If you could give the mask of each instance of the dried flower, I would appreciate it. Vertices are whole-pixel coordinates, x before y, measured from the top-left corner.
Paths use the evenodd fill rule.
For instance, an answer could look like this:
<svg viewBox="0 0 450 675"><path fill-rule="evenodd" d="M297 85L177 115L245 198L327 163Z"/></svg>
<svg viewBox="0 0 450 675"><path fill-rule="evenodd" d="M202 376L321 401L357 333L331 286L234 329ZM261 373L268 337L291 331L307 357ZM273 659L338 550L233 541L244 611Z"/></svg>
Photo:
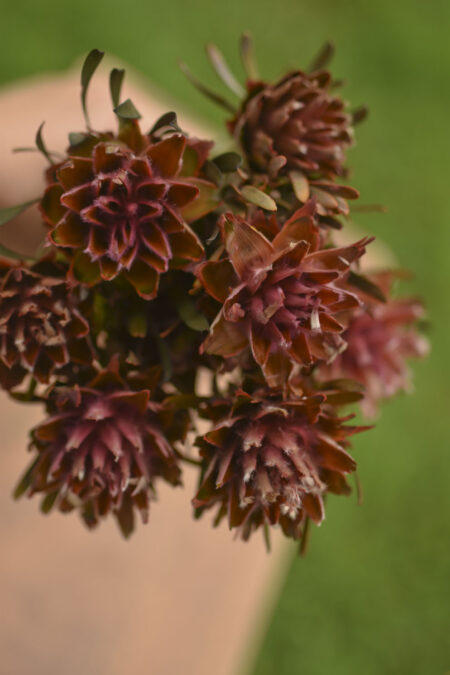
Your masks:
<svg viewBox="0 0 450 675"><path fill-rule="evenodd" d="M348 346L330 365L322 367L322 376L351 378L364 385L365 395L361 402L364 414L370 417L375 415L379 401L391 397L399 391L408 391L410 387L410 373L406 362L409 358L426 356L429 346L426 339L416 332L414 325L424 314L423 304L415 298L401 298L360 308L351 317L348 327L343 336Z"/></svg>
<svg viewBox="0 0 450 675"><path fill-rule="evenodd" d="M238 528L242 537L247 540L252 531L263 525L280 525L286 535L295 539L301 538L307 517L311 519L319 525L324 518L323 496L327 491L346 495L350 490L344 477L355 470L356 464L347 451L349 435L362 429L345 425L346 418L338 418L331 407L327 406L323 395L307 395L291 400L282 400L276 397L267 398L264 392L257 392L253 397L239 390L233 404L229 401L222 401L223 416L198 443L203 461L203 471L198 492L193 502L199 514L212 507L218 506L216 523L226 516L231 528Z"/></svg>
<svg viewBox="0 0 450 675"><path fill-rule="evenodd" d="M111 280L122 272L141 296L150 299L156 295L160 275L168 270L170 261L175 260L178 267L184 267L202 258L203 248L199 239L186 223L181 209L197 198L199 191L188 179L178 178L186 142L184 135L174 134L154 144L139 132L136 121L130 141L129 135L125 136L132 148L119 138L93 134L78 147L69 147L67 160L48 171L49 183L40 207L46 221L51 227L48 240L55 246L82 253L105 280Z"/></svg>
<svg viewBox="0 0 450 675"><path fill-rule="evenodd" d="M308 366L320 359L330 360L346 345L340 334L345 330L335 315L358 306L359 300L355 294L335 284L344 280L352 262L363 254L369 239L364 239L351 246L319 250L319 234L313 221L314 205L312 200L290 218L271 242L240 217L227 214L224 220L226 246L230 260L203 263L199 268L198 275L206 291L224 305L203 345L205 351L227 357L233 356L250 346L255 360L262 369L270 387L276 387L284 384L293 362Z"/></svg>
<svg viewBox="0 0 450 675"><path fill-rule="evenodd" d="M48 511L55 504L63 513L77 508L86 524L91 527L110 512L115 516L124 535L128 536L133 530L135 509L139 511L143 521L147 522L150 502L154 494L154 479L160 476L173 485L180 484L180 474L174 451L163 428L165 411L162 405L152 401L148 390L131 391L120 384L120 378L112 371L104 371L85 387L56 388L46 404L51 416L32 431L31 447L37 451L37 456L16 490L17 497L26 490L30 496L37 492L46 494L42 508Z"/></svg>
<svg viewBox="0 0 450 675"><path fill-rule="evenodd" d="M92 358L92 352L87 337L89 330L88 323L76 307L76 302L69 292L66 280L38 271L39 267L29 269L20 264L13 264L0 260L0 385L7 389L19 385L29 373L41 383L48 383L53 373L70 363L89 363Z"/></svg>
<svg viewBox="0 0 450 675"><path fill-rule="evenodd" d="M307 174L331 178L344 174L345 151L351 145L353 136L351 115L347 113L343 100L329 93L332 82L331 75L325 71L310 73L295 70L274 84L249 80L247 84L247 95L236 117L229 123L229 127L242 149L252 169L275 174L280 170L297 170Z"/></svg>

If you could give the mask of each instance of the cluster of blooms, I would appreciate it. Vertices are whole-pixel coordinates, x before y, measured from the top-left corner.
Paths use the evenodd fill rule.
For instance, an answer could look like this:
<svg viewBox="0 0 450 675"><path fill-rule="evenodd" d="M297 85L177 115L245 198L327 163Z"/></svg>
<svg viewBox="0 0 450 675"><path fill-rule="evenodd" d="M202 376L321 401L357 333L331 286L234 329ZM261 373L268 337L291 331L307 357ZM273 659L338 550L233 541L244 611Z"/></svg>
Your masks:
<svg viewBox="0 0 450 675"><path fill-rule="evenodd" d="M246 540L255 529L278 525L287 536L302 541L309 519L318 524L323 520L325 493L348 494L347 477L357 466L349 452L350 436L368 427L348 425L351 416L338 413L342 405L358 402L371 414L379 401L408 386L407 357L423 355L427 342L414 330L423 308L416 299L389 299L394 272L363 275L358 264L371 240L366 237L344 247L334 246L332 232L341 226L358 191L337 181L346 174L345 154L353 139L353 125L363 117L362 108L352 113L334 91L330 74L322 68L330 50L324 50L309 72L294 71L272 85L257 79L247 36L242 38L241 50L248 77L245 90L232 76L215 46L207 53L220 76L242 99L236 108L216 94L210 95L234 114L228 125L237 150L214 155L212 142L190 137L178 128L176 114L168 112L143 134L134 104L120 99L123 71L114 69L109 80L118 132L92 130L86 110L86 89L103 53L93 49L84 63L81 79L86 131L70 134L66 157L57 161L46 148L39 129L36 144L49 161L44 195L39 198L40 213L48 228L45 251L38 259L24 260L10 252L0 261L0 384L15 400L44 403L48 417L31 432L32 462L17 487L15 496L41 494L43 510L78 511L89 528L111 513L126 537L132 532L137 513L145 522L160 479L179 486L184 461L196 465L200 482L193 502L197 516L211 508ZM191 444L200 420L210 428Z"/></svg>

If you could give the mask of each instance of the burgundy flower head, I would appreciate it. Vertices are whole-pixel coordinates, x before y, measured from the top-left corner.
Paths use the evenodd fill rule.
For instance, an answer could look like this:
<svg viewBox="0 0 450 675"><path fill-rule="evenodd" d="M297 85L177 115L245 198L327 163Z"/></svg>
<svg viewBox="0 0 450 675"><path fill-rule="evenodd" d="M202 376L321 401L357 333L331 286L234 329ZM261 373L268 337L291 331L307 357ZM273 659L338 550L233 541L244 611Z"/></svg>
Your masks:
<svg viewBox="0 0 450 675"><path fill-rule="evenodd" d="M75 300L71 298L66 280L33 270L20 265L0 261L0 385L7 389L19 385L29 373L41 383L49 383L52 374L70 363L89 363L92 358L92 352L87 339L89 331L88 323L75 306Z"/></svg>
<svg viewBox="0 0 450 675"><path fill-rule="evenodd" d="M238 528L242 537L246 540L254 530L263 525L280 525L285 534L296 539L301 538L307 517L319 525L324 518L323 495L328 491L344 495L350 491L344 477L355 470L356 464L347 451L349 435L361 429L354 427L346 426L343 419L337 417L322 395L309 395L290 400L260 397L258 393L252 397L240 390L234 403L223 401L223 416L198 444L203 458L204 468L199 490L193 502L199 513L212 507L218 506L216 522L226 515L230 528Z"/></svg>
<svg viewBox="0 0 450 675"><path fill-rule="evenodd" d="M413 298L400 298L358 309L351 318L343 336L348 346L331 364L320 369L325 376L350 378L362 384L365 389L365 395L361 402L362 411L369 417L375 415L379 401L391 397L399 391L407 391L410 387L410 374L406 360L413 357L424 357L428 352L429 346L427 340L415 330L414 324L424 315L424 308L421 302Z"/></svg>
<svg viewBox="0 0 450 675"><path fill-rule="evenodd" d="M41 203L44 218L51 227L49 237L51 244L81 254L101 276L105 280L114 279L121 271L141 296L150 299L156 295L160 275L167 271L171 260L179 267L185 267L203 256L202 243L184 220L182 208L197 198L199 190L189 179L179 177L186 140L182 134L174 134L154 144L147 136L141 135L134 120L133 134L118 138L93 135L78 146L69 147L67 160L48 172L50 184Z"/></svg>
<svg viewBox="0 0 450 675"><path fill-rule="evenodd" d="M224 219L225 239L230 261L207 262L199 266L198 275L206 291L224 305L210 329L210 333L203 345L204 351L227 357L234 356L250 345L254 359L262 369L270 387L278 387L284 384L294 362L308 366L321 359L330 360L346 345L340 334L345 328L334 316L359 305L356 295L335 284L344 280L352 262L363 254L369 239L364 239L351 246L319 250L319 233L313 221L314 202L310 201L306 206L296 212L283 226L272 242L240 217L227 214Z"/></svg>
<svg viewBox="0 0 450 675"><path fill-rule="evenodd" d="M134 528L134 510L139 511L144 522L148 520L149 504L154 495L154 479L160 476L173 485L180 484L180 474L174 451L164 431L167 419L162 405L152 401L148 390L132 391L126 388L115 373L104 371L86 387L58 388L53 391L47 406L51 416L32 431L31 447L37 451L37 456L18 487L17 496L27 491L30 496L36 493L45 493L43 508L48 511L54 504L63 512L77 508L86 524L91 527L110 512L115 516L124 535L128 536Z"/></svg>
<svg viewBox="0 0 450 675"><path fill-rule="evenodd" d="M330 94L331 77L327 70L308 74L298 70L289 74L274 84L249 80L247 84L247 96L235 118L229 124L230 129L242 148L252 168L258 171L275 173L279 170L297 170L308 175L318 175L330 178L344 174L345 151L351 145L353 137L352 116L346 112L344 100Z"/></svg>

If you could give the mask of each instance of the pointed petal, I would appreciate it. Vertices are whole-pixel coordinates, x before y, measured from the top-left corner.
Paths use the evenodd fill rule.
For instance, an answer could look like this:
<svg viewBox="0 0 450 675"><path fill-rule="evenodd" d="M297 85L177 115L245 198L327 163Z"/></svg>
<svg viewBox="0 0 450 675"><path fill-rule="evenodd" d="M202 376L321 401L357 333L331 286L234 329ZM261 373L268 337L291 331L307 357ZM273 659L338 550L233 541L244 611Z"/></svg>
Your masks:
<svg viewBox="0 0 450 675"><path fill-rule="evenodd" d="M181 160L184 150L186 142L185 137L180 134L174 134L168 138L151 146L147 151L147 155L150 159L152 163L160 172L163 177L173 177L181 167Z"/></svg>

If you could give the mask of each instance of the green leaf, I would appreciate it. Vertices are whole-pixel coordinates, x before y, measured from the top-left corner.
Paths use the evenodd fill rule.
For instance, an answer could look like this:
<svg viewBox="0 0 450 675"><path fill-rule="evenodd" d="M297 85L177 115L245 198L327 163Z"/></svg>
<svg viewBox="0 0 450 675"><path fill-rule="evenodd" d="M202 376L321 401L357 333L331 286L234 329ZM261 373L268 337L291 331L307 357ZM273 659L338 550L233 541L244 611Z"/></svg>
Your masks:
<svg viewBox="0 0 450 675"><path fill-rule="evenodd" d="M119 69L115 68L111 72L109 81L111 98L112 100L113 106L115 109L118 105L119 107L121 89L125 73L125 69Z"/></svg>
<svg viewBox="0 0 450 675"><path fill-rule="evenodd" d="M358 274L350 270L347 280L349 284L357 288L366 294L384 303L386 302L386 298L381 289L375 284L366 277Z"/></svg>
<svg viewBox="0 0 450 675"><path fill-rule="evenodd" d="M28 208L40 200L37 198L15 206L0 209L0 226L9 222L19 215Z"/></svg>
<svg viewBox="0 0 450 675"><path fill-rule="evenodd" d="M86 105L86 97L89 84L91 79L102 59L105 53L93 48L89 53L84 62L81 73L81 101L83 112L87 126L90 126Z"/></svg>
<svg viewBox="0 0 450 675"><path fill-rule="evenodd" d="M176 112L171 111L162 115L156 122L151 129L148 135L160 137L167 131L171 130L180 132L181 130L178 124Z"/></svg>
<svg viewBox="0 0 450 675"><path fill-rule="evenodd" d="M71 132L68 134L69 142L70 146L72 147L80 145L86 140L89 138L89 135L82 132Z"/></svg>
<svg viewBox="0 0 450 675"><path fill-rule="evenodd" d="M240 53L243 66L247 76L251 80L258 80L259 77L253 50L253 42L251 37L248 33L244 33L240 40Z"/></svg>
<svg viewBox="0 0 450 675"><path fill-rule="evenodd" d="M31 482L31 478L34 470L40 458L39 454L31 464L22 477L14 490L13 494L13 498L16 499L20 498L27 490Z"/></svg>
<svg viewBox="0 0 450 675"><path fill-rule="evenodd" d="M40 505L40 509L42 513L46 514L50 512L59 494L58 490L55 491L50 493L45 496Z"/></svg>
<svg viewBox="0 0 450 675"><path fill-rule="evenodd" d="M25 147L16 147L12 149L12 153L17 154L15 153L30 152L36 152L38 148L34 147L27 147L23 146Z"/></svg>
<svg viewBox="0 0 450 675"><path fill-rule="evenodd" d="M203 166L203 170L205 175L207 179L215 184L215 185L220 186L222 183L223 175L220 169L216 164L217 163L207 160Z"/></svg>
<svg viewBox="0 0 450 675"><path fill-rule="evenodd" d="M212 160L223 173L230 173L236 171L242 164L242 157L238 153L234 152L226 152L216 157Z"/></svg>
<svg viewBox="0 0 450 675"><path fill-rule="evenodd" d="M36 145L38 149L46 158L49 162L51 164L53 164L50 154L47 149L43 141L42 136L42 129L45 123L45 121L40 125L36 134L35 141Z"/></svg>
<svg viewBox="0 0 450 675"><path fill-rule="evenodd" d="M126 120L134 120L139 119L142 117L130 99L126 99L124 102L114 108L114 112L116 113L119 118Z"/></svg>
<svg viewBox="0 0 450 675"><path fill-rule="evenodd" d="M200 314L192 298L188 296L175 296L173 299L177 312L184 323L193 330L198 331L208 330L209 326L208 322L204 316Z"/></svg>
<svg viewBox="0 0 450 675"><path fill-rule="evenodd" d="M163 380L166 382L171 380L173 370L172 363L169 350L165 342L159 335L155 335L158 350L163 370Z"/></svg>
<svg viewBox="0 0 450 675"><path fill-rule="evenodd" d="M262 191L257 188L253 186L248 185L243 187L240 192L245 201L249 202L265 210L272 211L276 211L277 207L276 202L268 195Z"/></svg>
<svg viewBox="0 0 450 675"><path fill-rule="evenodd" d="M214 44L208 44L206 47L207 55L212 66L218 76L229 89L240 98L245 97L245 90L237 80L229 68L222 53L220 51Z"/></svg>
<svg viewBox="0 0 450 675"><path fill-rule="evenodd" d="M146 337L148 328L147 319L145 313L133 313L128 319L127 324L128 330L131 336L138 338L142 338Z"/></svg>
<svg viewBox="0 0 450 675"><path fill-rule="evenodd" d="M234 106L221 96L212 91L207 87L200 82L193 74L187 65L183 62L179 62L179 66L182 71L193 85L199 91L204 95L215 103L233 114L236 114L236 110Z"/></svg>

